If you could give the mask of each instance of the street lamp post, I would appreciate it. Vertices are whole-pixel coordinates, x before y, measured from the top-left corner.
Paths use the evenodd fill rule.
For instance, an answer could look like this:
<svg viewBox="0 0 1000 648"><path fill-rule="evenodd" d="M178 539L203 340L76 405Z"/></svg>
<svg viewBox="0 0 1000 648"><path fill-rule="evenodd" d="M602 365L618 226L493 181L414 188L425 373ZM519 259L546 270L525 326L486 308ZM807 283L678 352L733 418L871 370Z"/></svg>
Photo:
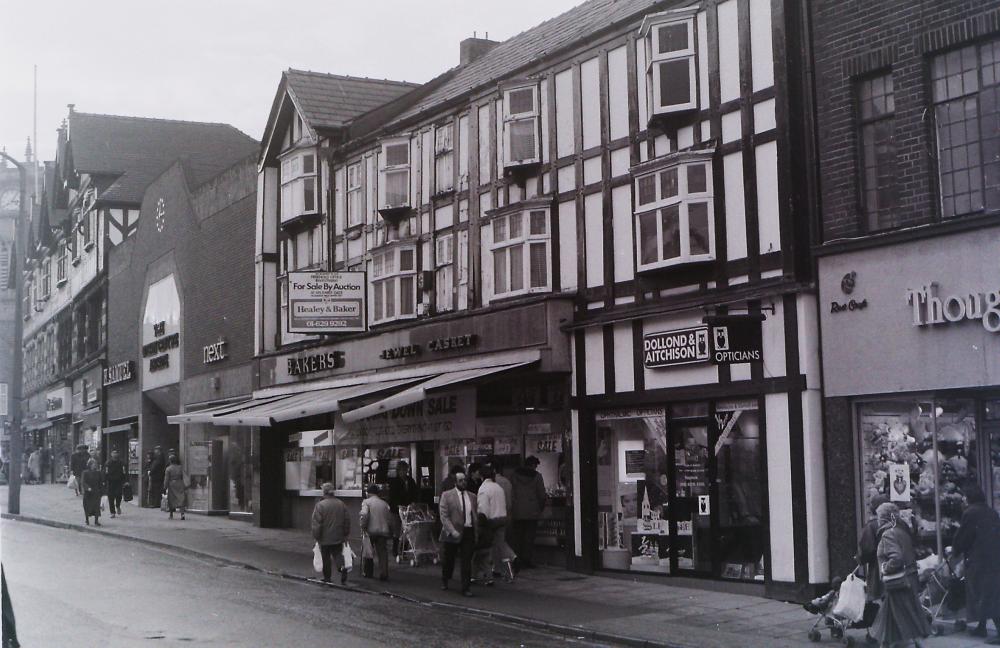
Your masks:
<svg viewBox="0 0 1000 648"><path fill-rule="evenodd" d="M15 282L13 367L9 398L11 417L10 461L8 472L8 514L20 514L21 467L23 450L22 409L23 333L23 294L24 290L23 261L26 256L26 212L27 170L24 166L5 152L0 150L0 156L9 161L18 169L20 194L18 215L15 227L14 248L11 260L11 275Z"/></svg>

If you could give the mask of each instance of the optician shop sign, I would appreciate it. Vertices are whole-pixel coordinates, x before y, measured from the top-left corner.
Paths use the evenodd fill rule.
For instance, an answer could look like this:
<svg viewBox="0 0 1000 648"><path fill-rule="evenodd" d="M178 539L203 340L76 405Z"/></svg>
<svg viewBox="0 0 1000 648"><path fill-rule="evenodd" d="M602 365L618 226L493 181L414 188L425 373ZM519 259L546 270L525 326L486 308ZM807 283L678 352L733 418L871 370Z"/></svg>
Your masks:
<svg viewBox="0 0 1000 648"><path fill-rule="evenodd" d="M291 272L288 277L287 303L288 307L288 331L294 333L341 333L365 331L365 272Z"/></svg>
<svg viewBox="0 0 1000 648"><path fill-rule="evenodd" d="M664 368L706 362L717 364L729 364L761 361L763 357L760 318L752 316L727 316L706 319L708 325L647 334L643 338L643 363L645 368Z"/></svg>

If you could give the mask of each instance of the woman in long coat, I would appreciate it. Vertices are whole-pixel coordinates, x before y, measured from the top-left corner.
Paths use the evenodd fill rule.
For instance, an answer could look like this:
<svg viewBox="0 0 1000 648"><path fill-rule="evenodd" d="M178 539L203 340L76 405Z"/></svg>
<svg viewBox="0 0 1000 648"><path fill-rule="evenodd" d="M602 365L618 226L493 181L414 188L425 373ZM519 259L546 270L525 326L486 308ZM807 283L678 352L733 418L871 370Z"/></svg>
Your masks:
<svg viewBox="0 0 1000 648"><path fill-rule="evenodd" d="M90 524L90 517L93 516L95 526L101 526L99 519L101 498L104 492L104 478L102 473L97 468L97 463L95 459L90 459L87 464L87 469L83 471L80 479L83 496L83 505L86 524Z"/></svg>
<svg viewBox="0 0 1000 648"><path fill-rule="evenodd" d="M978 626L969 632L974 636L987 637L987 619L992 619L997 630L1000 635L1000 515L986 504L985 495L977 485L966 490L966 497L969 505L962 515L960 526L953 543L954 552L964 555L966 562L965 569L968 612L970 619L978 620ZM1000 637L986 643L1000 646Z"/></svg>
<svg viewBox="0 0 1000 648"><path fill-rule="evenodd" d="M164 473L164 492L168 497L169 516L171 520L175 510L179 509L181 516L181 520L185 519L185 513L187 492L187 488L185 476L179 460L176 455L171 455L168 460L169 464Z"/></svg>
<svg viewBox="0 0 1000 648"><path fill-rule="evenodd" d="M916 639L928 637L930 630L929 625L917 597L920 587L911 527L899 517L899 507L888 501L878 507L876 513L879 524L879 538L877 556L884 594L883 603L870 631L883 648L887 648L899 642L913 641L918 648L921 644ZM901 581L890 577L903 573Z"/></svg>

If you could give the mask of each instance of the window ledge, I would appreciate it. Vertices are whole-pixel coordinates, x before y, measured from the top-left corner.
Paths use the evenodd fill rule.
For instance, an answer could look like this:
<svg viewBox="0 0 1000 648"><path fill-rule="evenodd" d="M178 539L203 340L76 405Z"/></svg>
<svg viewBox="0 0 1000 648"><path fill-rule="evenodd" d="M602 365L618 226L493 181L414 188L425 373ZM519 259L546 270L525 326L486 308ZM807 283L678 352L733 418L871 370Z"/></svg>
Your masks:
<svg viewBox="0 0 1000 648"><path fill-rule="evenodd" d="M281 221L280 226L283 230L293 231L300 230L315 224L322 220L323 214L319 211L300 214Z"/></svg>
<svg viewBox="0 0 1000 648"><path fill-rule="evenodd" d="M441 199L449 197L456 193L456 189L454 187L450 188L439 190L432 194L432 199Z"/></svg>
<svg viewBox="0 0 1000 648"><path fill-rule="evenodd" d="M56 286L59 287L63 286L67 283L67 279L63 278L56 281Z"/></svg>
<svg viewBox="0 0 1000 648"><path fill-rule="evenodd" d="M637 267L636 273L642 275L651 275L671 270L680 267L689 267L704 264L709 264L715 262L715 254L711 255L699 255L695 257L683 257Z"/></svg>
<svg viewBox="0 0 1000 648"><path fill-rule="evenodd" d="M80 262L81 261L81 257L80 256L76 256L72 258L71 263L73 266L77 266Z"/></svg>
<svg viewBox="0 0 1000 648"><path fill-rule="evenodd" d="M350 240L355 240L360 238L365 229L365 222L361 222L345 227L343 235Z"/></svg>
<svg viewBox="0 0 1000 648"><path fill-rule="evenodd" d="M409 205L404 206L394 207L380 207L377 211L384 220L395 223L410 215L413 211L413 207Z"/></svg>
<svg viewBox="0 0 1000 648"><path fill-rule="evenodd" d="M89 242L84 245L84 251L89 251L93 249L95 245L95 243L93 242Z"/></svg>
<svg viewBox="0 0 1000 648"><path fill-rule="evenodd" d="M370 323L370 329L374 330L375 329L382 326L402 321L416 320L418 317L416 313L412 315L398 316L391 319L385 319Z"/></svg>

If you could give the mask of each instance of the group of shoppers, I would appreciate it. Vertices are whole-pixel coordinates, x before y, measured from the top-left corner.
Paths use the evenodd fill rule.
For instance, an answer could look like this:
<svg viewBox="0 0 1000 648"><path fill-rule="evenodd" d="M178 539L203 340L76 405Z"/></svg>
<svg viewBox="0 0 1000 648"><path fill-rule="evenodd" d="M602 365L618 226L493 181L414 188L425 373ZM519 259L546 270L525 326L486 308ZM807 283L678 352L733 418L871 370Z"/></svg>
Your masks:
<svg viewBox="0 0 1000 648"><path fill-rule="evenodd" d="M472 596L471 585L478 582L491 587L497 575L511 582L521 568L533 568L533 548L539 520L547 503L547 496L543 478L537 471L538 459L529 456L521 466L513 470L511 480L504 476L500 461L452 466L440 489L439 508L442 589L449 589L457 562L460 573L460 594ZM398 556L400 547L399 538L402 526L399 510L418 501L419 490L406 461L398 461L395 476L386 484L370 484L362 504L359 523L363 536L362 564L371 559L379 580L387 580L391 546L393 555ZM323 497L314 508L311 525L312 535L321 550L323 582L330 582L334 565L340 573L341 583L346 583L348 574L343 558L344 548L351 527L346 507L336 496L333 484L322 485Z"/></svg>
<svg viewBox="0 0 1000 648"><path fill-rule="evenodd" d="M920 583L914 544L915 533L911 525L903 519L898 505L876 496L870 504L875 517L862 530L858 558L866 573L867 597L881 606L869 632L869 639L885 648L912 642L919 647L919 640L930 634L929 620L919 601ZM969 618L979 623L969 631L977 637L987 637L987 621L991 619L1000 634L1000 515L986 503L983 491L973 484L964 492L968 503L952 546L952 553L965 559L966 604ZM985 643L1000 646L999 636Z"/></svg>

